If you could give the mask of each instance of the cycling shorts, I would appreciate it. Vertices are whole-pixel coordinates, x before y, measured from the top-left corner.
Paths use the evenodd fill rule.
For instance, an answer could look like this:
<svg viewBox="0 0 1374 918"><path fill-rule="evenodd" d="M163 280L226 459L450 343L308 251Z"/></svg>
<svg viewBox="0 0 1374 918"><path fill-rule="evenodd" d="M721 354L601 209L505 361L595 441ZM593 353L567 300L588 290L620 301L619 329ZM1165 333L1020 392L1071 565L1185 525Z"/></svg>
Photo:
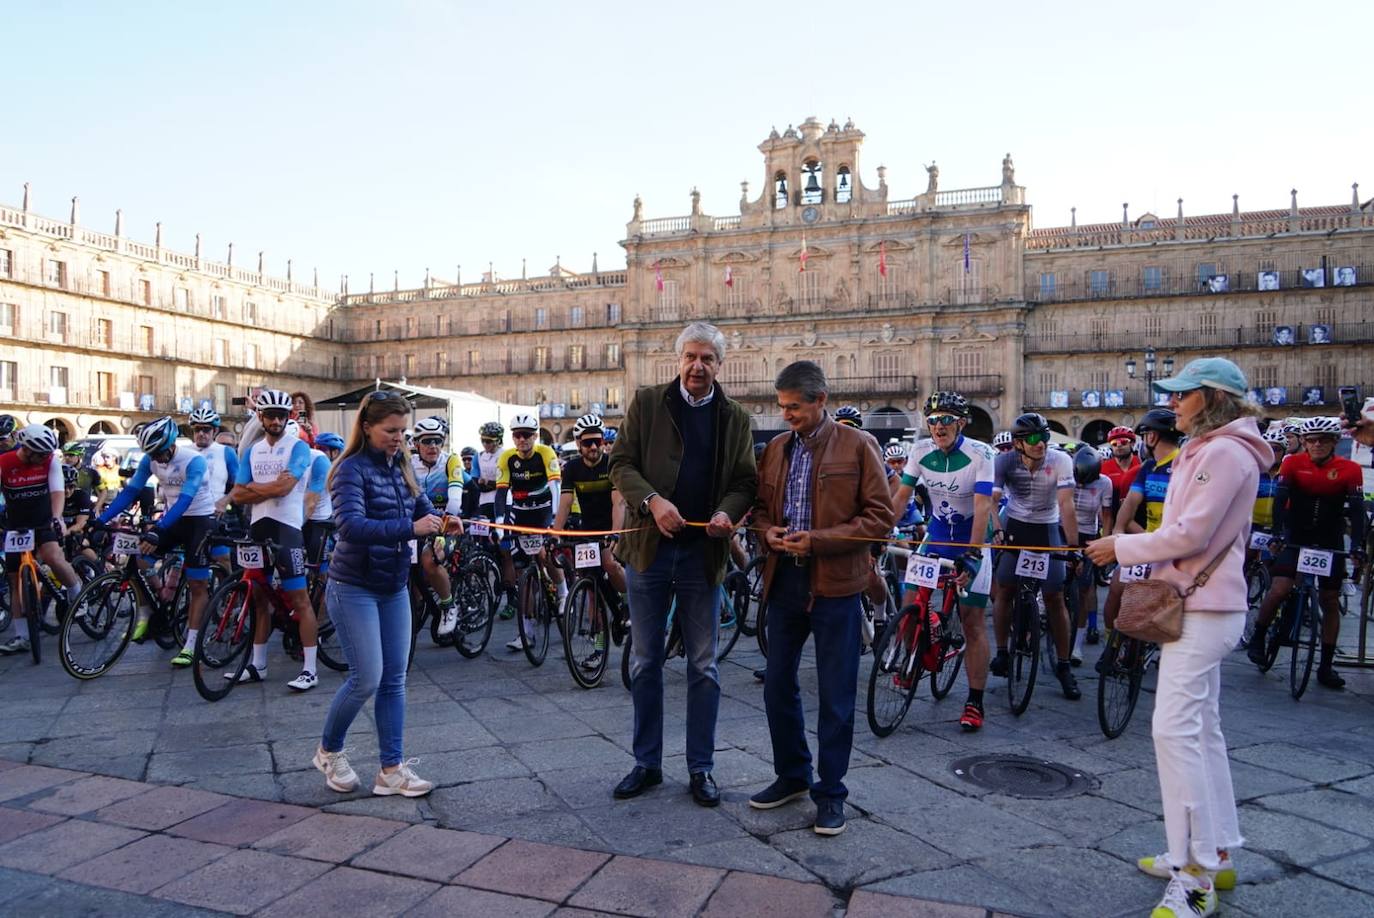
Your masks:
<svg viewBox="0 0 1374 918"><path fill-rule="evenodd" d="M1297 567L1299 556L1299 546L1287 545L1271 564L1270 569L1272 576L1294 579L1298 577ZM1318 589L1324 591L1340 589L1345 576L1345 555L1337 555L1333 560L1334 568L1332 576L1318 577ZM1339 552L1342 549L1323 549ZM1318 548L1322 546L1308 546Z"/></svg>
<svg viewBox="0 0 1374 918"><path fill-rule="evenodd" d="M50 525L34 528L34 552L41 546L51 542L59 542L60 540L54 527ZM14 574L19 572L22 553L5 553L5 568L7 573ZM4 542L0 540L0 546L3 546Z"/></svg>
<svg viewBox="0 0 1374 918"><path fill-rule="evenodd" d="M1028 523L1009 518L1005 522L1005 545L1064 546L1059 523ZM997 584L1013 586L1017 580L1016 570L1019 551L1002 549L997 551ZM1065 581L1065 562L1051 559L1049 563L1048 575L1044 583L1044 590L1051 593L1062 592Z"/></svg>
<svg viewBox="0 0 1374 918"><path fill-rule="evenodd" d="M171 526L160 532L156 556L162 557L175 550L181 549L185 557L183 568L186 578L196 580L208 579L208 554L205 542L214 525L213 517L208 516L182 516Z"/></svg>
<svg viewBox="0 0 1374 918"><path fill-rule="evenodd" d="M306 564L303 534L301 530L270 518L254 521L249 530L249 538L256 542L274 541L278 547L275 560L275 568L281 579L283 590L306 589Z"/></svg>
<svg viewBox="0 0 1374 918"><path fill-rule="evenodd" d="M508 513L512 524L525 527L540 529L546 529L550 527L552 520L552 509L548 507L530 509L526 508L509 508ZM509 551L515 543L515 537L524 533L508 533L501 543L502 547Z"/></svg>

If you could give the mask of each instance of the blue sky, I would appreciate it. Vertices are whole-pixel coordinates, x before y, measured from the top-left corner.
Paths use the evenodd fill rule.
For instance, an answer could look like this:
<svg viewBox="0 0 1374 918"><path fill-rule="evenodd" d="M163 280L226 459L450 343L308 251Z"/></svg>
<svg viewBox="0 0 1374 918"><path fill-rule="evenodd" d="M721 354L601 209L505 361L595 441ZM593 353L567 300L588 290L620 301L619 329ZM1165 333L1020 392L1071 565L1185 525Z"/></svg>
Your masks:
<svg viewBox="0 0 1374 918"><path fill-rule="evenodd" d="M300 279L315 265L330 288L345 271L357 293L374 270L381 288L399 268L402 286L417 286L428 266L436 276L475 278L492 260L501 276L542 273L559 256L573 270L624 264L619 241L638 192L648 217L684 214L696 185L707 213L735 214L741 179L760 192L762 138L806 117L852 119L867 135L861 170L869 186L884 163L894 198L924 190L924 162L939 161L942 189L997 184L1002 154L1011 150L1040 226L1064 224L1077 204L1080 223L1120 219L1122 201L1169 216L1181 195L1188 213L1229 211L1233 192L1247 209L1285 207L1295 186L1302 205L1349 202L1351 181L1362 180L1361 199L1374 198L1374 134L1367 53L1374 3L1351 2L974 3L692 3L478 3L420 0L210 4L29 1L7 4L5 131L0 132L0 202L18 204L23 181L33 182L36 211L61 217L79 193L84 224L110 231L116 206L125 209L126 234L151 240L155 220L164 222L164 245L188 251L198 230L216 260L233 240L237 262L251 264L261 248L274 274L292 257Z"/></svg>

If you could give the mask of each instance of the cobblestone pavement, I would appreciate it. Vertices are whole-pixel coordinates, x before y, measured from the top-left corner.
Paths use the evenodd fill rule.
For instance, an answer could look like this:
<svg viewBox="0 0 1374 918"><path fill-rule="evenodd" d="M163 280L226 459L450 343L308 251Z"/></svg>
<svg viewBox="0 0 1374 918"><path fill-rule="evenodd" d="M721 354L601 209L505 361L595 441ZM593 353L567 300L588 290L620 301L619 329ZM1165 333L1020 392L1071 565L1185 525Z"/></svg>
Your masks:
<svg viewBox="0 0 1374 918"><path fill-rule="evenodd" d="M0 659L0 680L7 688L0 728L0 760L44 767L0 771L0 901L8 914L191 913L196 909L337 914L389 904L397 911L547 913L558 907L641 914L816 914L1027 915L1145 915L1163 886L1135 870L1134 858L1164 849L1149 730L1150 684L1127 734L1108 742L1097 729L1092 658L1078 671L1085 698L1070 703L1042 682L1023 718L1008 715L1003 681L990 682L987 727L971 736L956 727L963 686L938 703L923 688L901 728L884 740L870 735L863 714L868 663L863 664L850 786L849 831L834 839L816 837L809 802L765 813L749 810L746 796L771 780L770 750L753 641L745 637L724 664L715 774L725 800L713 811L692 804L683 757L684 661L668 666L665 784L634 801L613 802L609 789L630 767L631 702L613 669L597 691L577 689L555 651L539 670L502 647L514 629L500 622L487 656L471 662L422 638L410 679L405 751L439 788L421 800L333 794L309 763L339 675L325 670L315 692L296 697L284 687L295 670L274 645L267 684L241 687L217 705L200 700L187 672L173 672L152 644L132 648L110 675L86 684L71 679L51 660L36 668L25 658ZM1238 652L1223 668L1223 717L1248 846L1236 855L1241 885L1221 898L1226 915L1374 915L1374 673L1347 669L1348 690L1337 694L1313 685L1300 703L1290 700L1281 674L1259 675ZM954 775L951 763L976 752L1018 754L1061 763L1088 776L1086 791L1066 799L1024 799L984 790ZM375 733L366 714L350 738L350 755L367 789L376 761ZM803 700L814 699L814 670L803 664ZM274 806L229 801L218 795L256 799Z"/></svg>

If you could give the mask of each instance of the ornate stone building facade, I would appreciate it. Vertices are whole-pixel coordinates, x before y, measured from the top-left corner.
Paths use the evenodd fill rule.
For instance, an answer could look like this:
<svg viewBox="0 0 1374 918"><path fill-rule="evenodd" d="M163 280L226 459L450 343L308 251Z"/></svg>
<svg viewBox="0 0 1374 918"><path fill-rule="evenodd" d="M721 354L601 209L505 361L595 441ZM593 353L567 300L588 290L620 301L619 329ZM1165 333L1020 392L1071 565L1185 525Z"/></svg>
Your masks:
<svg viewBox="0 0 1374 918"><path fill-rule="evenodd" d="M721 381L766 430L779 426L772 382L781 365L802 357L820 362L832 380L832 403L859 405L869 426L895 432L918 423L921 398L942 387L962 391L975 404L974 434L987 437L1029 407L1072 436L1096 440L1115 423L1132 423L1148 406L1147 381L1198 355L1225 354L1245 368L1271 416L1337 412L1337 387L1356 384L1374 395L1374 201L1315 207L1268 211L1189 216L1124 215L1120 224L1036 228L1010 156L990 165L988 186L943 190L932 162L922 194L894 200L880 165L875 187L861 179L862 131L810 119L762 141L761 188L744 181L736 215L710 216L693 188L687 215L650 219L637 198L624 236L625 270L576 272L557 264L542 276L503 280L489 270L478 283L429 279L422 288L326 297L316 288L134 243L54 221L0 208L0 331L23 329L0 346L0 408L80 420L139 418L107 407L128 392L153 395L159 411L274 381L325 395L381 378L478 392L505 402L540 405L549 439L565 440L577 415L595 410L616 419L635 387L675 375L674 339L685 323L699 318L720 325L729 343ZM67 367L67 405L54 398L59 363Z"/></svg>

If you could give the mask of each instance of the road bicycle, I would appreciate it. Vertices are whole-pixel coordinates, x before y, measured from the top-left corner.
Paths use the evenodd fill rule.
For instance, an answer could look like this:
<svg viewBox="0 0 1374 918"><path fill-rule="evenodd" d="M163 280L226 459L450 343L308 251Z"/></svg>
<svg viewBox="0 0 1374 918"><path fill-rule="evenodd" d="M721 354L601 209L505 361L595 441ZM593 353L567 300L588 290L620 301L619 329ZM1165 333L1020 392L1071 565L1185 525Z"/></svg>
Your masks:
<svg viewBox="0 0 1374 918"><path fill-rule="evenodd" d="M1009 627L1009 652L1007 675L1008 698L1013 715L1020 716L1028 707L1034 689L1044 635L1049 629L1048 609L1042 595L1044 582L1048 575L1050 561L1074 562L1078 556L1067 553L1006 549L1002 555L1015 554L1015 563L1004 557L999 562L1016 564L1016 588ZM1045 646L1045 661L1054 674L1059 661L1052 631ZM1066 589L1071 587L1066 576Z"/></svg>
<svg viewBox="0 0 1374 918"><path fill-rule="evenodd" d="M1322 627L1322 611L1319 593L1319 578L1330 577L1338 570L1343 574L1347 552L1322 548L1295 546L1298 560L1293 589L1285 599L1280 613L1269 626L1265 648L1265 660L1259 671L1268 672L1276 662L1283 646L1291 648L1289 672L1289 691L1294 700L1298 700L1305 693L1310 677Z"/></svg>
<svg viewBox="0 0 1374 918"><path fill-rule="evenodd" d="M18 572L19 584L18 593L10 598L14 607L10 614L20 613L24 615L28 623L30 650L34 665L40 664L44 612L43 591L46 580L41 572L33 551L35 547L35 531L31 530L6 530L4 541L4 550L7 555L16 554L20 555Z"/></svg>
<svg viewBox="0 0 1374 918"><path fill-rule="evenodd" d="M1127 636L1113 629L1097 665L1098 674L1097 709L1099 725L1104 735L1109 739L1117 738L1123 733L1130 721L1137 704L1146 670L1153 664L1157 664L1159 649L1154 643Z"/></svg>
<svg viewBox="0 0 1374 918"><path fill-rule="evenodd" d="M608 549L603 539L572 540L573 566L577 574L564 605L562 631L566 661L574 682L582 688L591 689L599 685L604 675L611 646L624 646L629 630L628 608L619 593L612 588L602 564L601 552ZM623 676L628 676L627 667L623 665Z"/></svg>
<svg viewBox="0 0 1374 918"><path fill-rule="evenodd" d="M569 576L563 550L557 546L557 540L544 535L517 534L512 557L518 572L517 587L517 625L522 648L531 666L541 666L548 654L551 627L556 623L561 630L563 625L556 586L545 564L539 560L540 552L547 549L550 554L550 563L564 567L565 577Z"/></svg>
<svg viewBox="0 0 1374 918"><path fill-rule="evenodd" d="M298 660L301 655L299 625L285 592L272 574L276 553L282 549L275 542L213 537L210 544L228 544L234 551L235 572L216 589L208 601L203 626L197 637L192 670L197 692L208 701L217 701L225 697L239 681L247 667L257 613L254 593L266 598L274 629L281 631L284 652ZM311 591L317 623L317 655L319 662L336 671L347 671L333 622L329 619L322 581L316 590Z"/></svg>
<svg viewBox="0 0 1374 918"><path fill-rule="evenodd" d="M910 558L906 582L917 588L910 600L878 636L867 691L867 716L870 728L876 736L885 737L894 732L906 715L921 679L929 672L932 694L938 700L944 698L951 689L961 667L965 642L958 605L958 590L956 582L961 566L949 559L913 554ZM941 594L938 601L931 601L937 591Z"/></svg>

